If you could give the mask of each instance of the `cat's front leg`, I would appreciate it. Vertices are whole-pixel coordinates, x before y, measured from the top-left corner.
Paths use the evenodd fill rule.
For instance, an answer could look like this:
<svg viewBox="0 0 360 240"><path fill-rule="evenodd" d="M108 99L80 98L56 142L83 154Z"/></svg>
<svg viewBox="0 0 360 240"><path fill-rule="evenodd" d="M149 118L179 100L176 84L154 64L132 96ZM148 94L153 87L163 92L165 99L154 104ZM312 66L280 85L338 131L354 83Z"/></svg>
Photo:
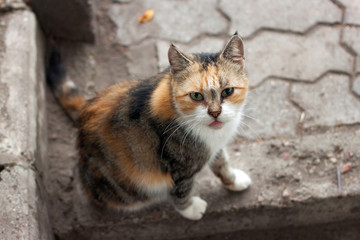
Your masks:
<svg viewBox="0 0 360 240"><path fill-rule="evenodd" d="M182 179L176 182L174 187L171 192L171 196L172 202L178 212L184 217L191 220L197 220L201 219L206 210L207 204L204 200L197 196L190 196L193 185L193 178L188 179Z"/></svg>
<svg viewBox="0 0 360 240"><path fill-rule="evenodd" d="M215 159L211 162L210 166L215 175L220 178L225 187L233 191L241 191L246 189L250 186L251 182L251 180L249 176L244 172L238 169L232 168L229 164L228 159L228 155L225 149L222 149L217 155Z"/></svg>

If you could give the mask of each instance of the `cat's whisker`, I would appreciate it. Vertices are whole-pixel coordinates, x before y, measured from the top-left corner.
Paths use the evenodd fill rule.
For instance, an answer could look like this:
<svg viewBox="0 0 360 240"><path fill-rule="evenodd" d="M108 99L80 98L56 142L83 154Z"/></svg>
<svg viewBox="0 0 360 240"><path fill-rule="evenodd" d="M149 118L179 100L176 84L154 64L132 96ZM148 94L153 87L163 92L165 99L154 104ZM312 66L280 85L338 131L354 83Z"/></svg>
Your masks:
<svg viewBox="0 0 360 240"><path fill-rule="evenodd" d="M242 116L250 119L255 121L257 124L261 125L262 123L257 119L249 115L242 113L240 113L241 115Z"/></svg>
<svg viewBox="0 0 360 240"><path fill-rule="evenodd" d="M181 126L181 125L177 127L169 136L166 140L162 148L161 154L160 157L162 160L163 153L166 145L168 141L171 137Z"/></svg>
<svg viewBox="0 0 360 240"><path fill-rule="evenodd" d="M192 126L185 132L184 137L181 144L180 148L181 150L181 155L182 153L183 147L187 137L193 130L193 129L199 125L201 123L197 123L196 125L196 123Z"/></svg>
<svg viewBox="0 0 360 240"><path fill-rule="evenodd" d="M181 124L185 123L189 117L190 121L192 117L198 115L196 114L189 114L191 115L183 116L182 116L178 118L171 121L165 129L163 133L164 134L177 126L179 126ZM171 127L170 128L170 129L167 128ZM175 124L177 125L174 125ZM174 126L171 126L172 125Z"/></svg>
<svg viewBox="0 0 360 240"><path fill-rule="evenodd" d="M162 133L165 134L175 128L179 126L183 126L187 123L186 122L184 119L182 122L177 121L174 123L177 123Z"/></svg>
<svg viewBox="0 0 360 240"><path fill-rule="evenodd" d="M245 126L249 131L250 129L251 134L255 135L256 138L261 138L261 136L251 127L247 124L243 122L240 122L239 126L237 127L239 127L244 131L242 132L246 134L245 135L249 136L249 135L242 126Z"/></svg>
<svg viewBox="0 0 360 240"><path fill-rule="evenodd" d="M236 131L238 135L243 135L241 134L248 136L248 135L242 127L240 124L237 129L236 130ZM241 132L238 131L241 130Z"/></svg>
<svg viewBox="0 0 360 240"><path fill-rule="evenodd" d="M166 140L162 148L161 154L160 157L162 160L163 153L166 145L168 141L176 131L188 123L190 121L184 121L178 124L176 129L172 132ZM192 119L190 122L194 121L196 119Z"/></svg>

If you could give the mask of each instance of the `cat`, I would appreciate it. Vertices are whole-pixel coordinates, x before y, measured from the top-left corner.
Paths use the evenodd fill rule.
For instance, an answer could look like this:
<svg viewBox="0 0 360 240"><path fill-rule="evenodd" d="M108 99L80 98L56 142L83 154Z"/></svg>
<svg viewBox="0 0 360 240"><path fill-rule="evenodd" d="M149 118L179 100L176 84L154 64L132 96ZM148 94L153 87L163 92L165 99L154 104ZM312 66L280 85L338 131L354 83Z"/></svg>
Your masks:
<svg viewBox="0 0 360 240"><path fill-rule="evenodd" d="M242 118L242 114L248 90L248 80L245 72L244 51L243 42L236 32L219 53L185 54L171 43L168 52L169 68L154 77L145 80L121 82L102 91L94 98L88 101L83 98L74 84L66 74L59 52L54 48L50 56L47 72L47 80L57 99L72 119L76 120L78 131L77 145L80 157L78 166L83 188L93 201L103 207L133 211L138 210L160 201L169 200L182 216L191 220L201 219L207 207L207 202L197 196L191 196L195 176L207 163L216 176L220 178L225 187L233 191L241 191L249 187L251 179L245 172L230 167L225 147L234 137Z"/></svg>

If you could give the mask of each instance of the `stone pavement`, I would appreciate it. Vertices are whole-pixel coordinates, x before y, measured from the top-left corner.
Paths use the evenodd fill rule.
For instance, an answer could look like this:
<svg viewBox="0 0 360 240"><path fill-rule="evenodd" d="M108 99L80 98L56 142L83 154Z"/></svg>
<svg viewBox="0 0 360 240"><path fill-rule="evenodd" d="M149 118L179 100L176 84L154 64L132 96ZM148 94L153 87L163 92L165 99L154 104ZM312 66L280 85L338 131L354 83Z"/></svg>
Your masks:
<svg viewBox="0 0 360 240"><path fill-rule="evenodd" d="M129 60L127 65L130 75L137 77L144 77L153 75L167 67L167 51L170 40L185 52L219 51L229 36L236 31L244 38L246 63L250 84L252 89L248 103L248 110L251 117L246 124L252 129L240 133L245 137L252 139L268 139L288 136L299 137L306 128L330 128L342 125L360 125L360 57L360 0L338 1L325 0L311 1L272 1L268 0L248 1L223 0L215 1L171 1L161 2L155 1L127 1L123 3L114 1L107 13L116 26L116 42L127 47L126 54ZM154 19L147 23L139 24L136 19L147 9L155 9Z"/></svg>
<svg viewBox="0 0 360 240"><path fill-rule="evenodd" d="M246 63L251 90L247 103L245 123L239 127L239 136L229 148L232 164L243 169L252 176L253 184L249 190L239 194L227 192L207 168L198 178L196 190L208 203L208 209L202 221L193 222L183 219L167 204L134 214L110 213L99 212L89 204L81 191L75 169L77 157L74 147L74 137L77 133L49 93L46 98L49 142L47 164L42 164L48 173L43 176L46 191L49 196L48 209L56 239L186 239L192 237L199 239L215 235L224 238L235 232L229 239L238 239L242 231L252 231L261 239L262 230L317 225L347 221L360 222L360 4L360 0L273 1L267 0L248 1L242 0L169 0L165 1L115 0L93 2L95 18L95 45L64 42L60 43L70 75L85 94L92 95L97 91L118 81L153 75L167 67L167 49L171 41L185 52L219 51L230 35L237 31L244 38ZM31 172L31 169L16 166L14 173L3 171L11 166L0 162L0 178L10 182L13 175L25 178L23 171ZM326 239L358 239L360 234L356 228L344 229L344 233L329 235ZM147 9L153 9L155 14L151 21L140 24L137 20ZM0 94L0 114L4 109L2 105L7 98ZM4 144L3 135L7 133L1 125L0 144ZM268 239L284 239L279 231ZM2 84L4 71L0 75L0 92L4 88ZM4 181L0 181L0 187L10 191Z"/></svg>
<svg viewBox="0 0 360 240"><path fill-rule="evenodd" d="M119 50L117 55L126 57L127 77L118 80L152 76L168 66L167 53L170 41L186 52L208 52L221 50L230 35L237 31L244 38L246 63L251 90L247 104L247 116L239 131L239 138L229 148L233 165L242 168L250 174L254 183L250 189L240 194L229 193L222 188L219 182L207 169L199 177L196 191L210 204L203 220L195 223L185 220L178 216L167 203L147 211L128 215L98 212L89 206L81 191L77 190L72 198L73 209L76 220L66 227L55 227L54 231L64 239L70 238L115 239L118 235L125 239L156 239L202 237L213 235L227 237L226 233L238 231L258 231L261 240L261 229L283 228L352 220L359 222L360 214L360 122L360 22L360 1L333 1L329 0L307 1L272 1L268 0L248 1L229 0L114 1L102 7L103 14L112 21L112 28L99 40ZM97 67L88 75L96 90L112 79ZM79 84L84 86L84 80L70 62L81 58L74 57L67 60L70 70ZM137 19L148 9L153 9L155 14L151 21L140 24ZM90 55L95 67L99 57L95 50L82 50ZM352 228L347 230L347 239L357 239L360 233ZM350 170L342 173L343 167L350 165ZM80 189L75 176L74 189ZM108 61L107 70L115 66ZM336 179L339 168L341 183ZM337 239L346 239L340 233ZM98 78L105 79L100 85ZM73 51L64 51L69 55Z"/></svg>

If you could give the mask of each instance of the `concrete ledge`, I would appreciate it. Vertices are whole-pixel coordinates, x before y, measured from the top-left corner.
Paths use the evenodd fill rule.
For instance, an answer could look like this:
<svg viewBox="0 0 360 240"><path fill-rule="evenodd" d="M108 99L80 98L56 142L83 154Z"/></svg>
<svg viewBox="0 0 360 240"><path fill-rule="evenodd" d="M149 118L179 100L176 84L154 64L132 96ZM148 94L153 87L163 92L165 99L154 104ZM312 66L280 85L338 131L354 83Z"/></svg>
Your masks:
<svg viewBox="0 0 360 240"><path fill-rule="evenodd" d="M0 16L1 26L0 33L0 171L0 205L3 206L1 213L0 229L1 235L5 239L53 239L47 213L40 177L46 170L45 158L46 144L46 129L44 95L44 58L43 39L34 15L31 11L25 8L7 12Z"/></svg>
<svg viewBox="0 0 360 240"><path fill-rule="evenodd" d="M169 204L161 204L151 209L133 214L129 214L118 212L101 212L91 205L82 191L79 183L75 177L73 208L73 220L71 225L54 227L60 239L117 239L120 235L122 239L169 239L186 239L192 237L202 237L216 234L277 228L297 227L353 220L360 222L360 152L358 148L360 143L359 130L351 132L336 131L310 136L305 136L301 139L281 140L271 140L259 143L244 143L231 146L232 165L241 168L250 173L254 183L250 189L241 193L233 193L224 189L217 178L207 169L198 177L196 192L208 202L208 209L203 219L195 222L184 219L177 214ZM337 166L342 167L347 162L351 163L351 170L341 175L342 186L340 197L337 179Z"/></svg>

